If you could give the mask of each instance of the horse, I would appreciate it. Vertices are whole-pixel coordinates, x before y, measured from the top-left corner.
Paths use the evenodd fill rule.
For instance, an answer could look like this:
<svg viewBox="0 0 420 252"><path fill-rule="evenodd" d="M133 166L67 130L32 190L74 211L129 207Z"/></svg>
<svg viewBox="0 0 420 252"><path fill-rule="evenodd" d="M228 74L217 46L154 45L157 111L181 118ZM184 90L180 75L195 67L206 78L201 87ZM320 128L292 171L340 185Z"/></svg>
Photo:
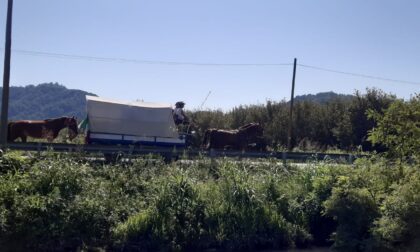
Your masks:
<svg viewBox="0 0 420 252"><path fill-rule="evenodd" d="M69 139L72 140L77 136L78 132L77 125L77 121L75 117L60 117L60 118L40 120L26 120L12 121L8 123L8 141L11 142L15 141L17 138L21 138L22 142L27 142L27 137L40 138L47 138L48 142L52 142L58 135L61 130L66 127L69 129Z"/></svg>
<svg viewBox="0 0 420 252"><path fill-rule="evenodd" d="M252 140L252 141L257 137L262 137L263 133L263 129L261 125L258 123L251 123L247 124L238 128L239 133L240 132L243 132L247 138L247 140Z"/></svg>
<svg viewBox="0 0 420 252"><path fill-rule="evenodd" d="M263 133L263 129L260 124L256 123L252 123L239 127L238 129L232 130L208 129L205 133L203 143L204 149L212 149L210 148L219 149L224 149L228 147L234 149L242 150L244 149L248 149L250 145L257 142L261 142L262 137Z"/></svg>
<svg viewBox="0 0 420 252"><path fill-rule="evenodd" d="M244 146L239 144L243 141L239 141L238 130L224 130L212 128L207 130L206 131L204 136L203 145L205 149L223 149L229 147L237 149L239 149Z"/></svg>

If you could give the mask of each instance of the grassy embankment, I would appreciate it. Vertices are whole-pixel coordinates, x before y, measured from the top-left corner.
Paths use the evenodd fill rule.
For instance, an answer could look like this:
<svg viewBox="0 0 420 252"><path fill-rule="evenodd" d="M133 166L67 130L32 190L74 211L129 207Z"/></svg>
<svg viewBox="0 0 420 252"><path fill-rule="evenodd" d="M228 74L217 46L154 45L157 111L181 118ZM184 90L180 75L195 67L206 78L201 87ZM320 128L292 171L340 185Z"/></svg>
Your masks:
<svg viewBox="0 0 420 252"><path fill-rule="evenodd" d="M360 251L374 249L381 251L415 248L419 246L420 206L420 166L415 162L409 165L392 163L383 159L359 160L352 166L330 164L326 162L310 163L305 168L285 167L275 162L233 162L224 158L212 166L209 159L200 159L196 162L164 164L160 161L136 160L131 164L121 164L111 165L87 162L72 156L47 153L41 158L25 158L19 153L11 152L0 158L0 248L14 250L74 250L78 248L102 248L110 250L189 250L213 248L233 250L252 249L272 249L318 245L331 245L342 251Z"/></svg>

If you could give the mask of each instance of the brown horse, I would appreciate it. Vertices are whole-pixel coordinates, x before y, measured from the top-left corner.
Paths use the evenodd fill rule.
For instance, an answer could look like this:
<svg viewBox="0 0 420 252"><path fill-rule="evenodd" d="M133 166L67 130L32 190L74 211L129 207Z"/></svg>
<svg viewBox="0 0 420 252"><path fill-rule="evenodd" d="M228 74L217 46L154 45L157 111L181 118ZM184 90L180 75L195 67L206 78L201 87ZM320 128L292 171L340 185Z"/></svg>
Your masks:
<svg viewBox="0 0 420 252"><path fill-rule="evenodd" d="M208 129L205 133L203 144L205 149L209 149L213 148L218 149L222 149L229 148L241 150L247 149L249 145L261 141L263 133L263 128L257 123L251 123L246 125L242 126L235 130Z"/></svg>
<svg viewBox="0 0 420 252"><path fill-rule="evenodd" d="M8 141L11 142L15 141L17 138L21 138L22 142L26 142L27 137L40 138L47 138L48 142L52 142L58 135L61 130L66 127L69 129L69 136L70 140L74 139L78 133L77 124L77 120L73 117L61 117L56 119L36 120L27 120L13 121L8 123Z"/></svg>

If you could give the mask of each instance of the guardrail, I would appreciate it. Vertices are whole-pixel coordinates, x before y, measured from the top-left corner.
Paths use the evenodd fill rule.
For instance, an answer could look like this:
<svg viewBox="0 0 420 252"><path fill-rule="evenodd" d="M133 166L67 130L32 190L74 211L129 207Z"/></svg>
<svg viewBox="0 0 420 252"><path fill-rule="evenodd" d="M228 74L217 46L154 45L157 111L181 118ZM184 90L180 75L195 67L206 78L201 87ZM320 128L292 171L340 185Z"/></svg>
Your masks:
<svg viewBox="0 0 420 252"><path fill-rule="evenodd" d="M287 160L304 161L312 159L315 160L322 160L329 159L337 161L341 161L351 163L357 158L366 156L364 155L342 154L316 153L314 152L261 152L245 151L223 150L199 150L179 148L170 148L130 145L87 145L71 144L49 143L39 143L9 143L7 146L8 149L17 150L42 152L43 151L65 152L76 153L86 153L90 154L94 153L103 154L105 158L109 158L116 154L123 155L137 155L156 154L161 155L167 159L178 158L176 157L184 156L192 158L199 156L207 156L211 158L222 157L253 158L270 158L281 159L285 162Z"/></svg>

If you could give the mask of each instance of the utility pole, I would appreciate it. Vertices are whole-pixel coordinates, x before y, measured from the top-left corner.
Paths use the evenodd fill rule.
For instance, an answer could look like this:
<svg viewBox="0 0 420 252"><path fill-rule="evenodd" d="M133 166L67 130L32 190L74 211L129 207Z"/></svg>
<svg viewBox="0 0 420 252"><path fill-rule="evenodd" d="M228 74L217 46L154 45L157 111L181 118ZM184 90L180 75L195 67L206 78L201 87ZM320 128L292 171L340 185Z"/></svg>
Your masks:
<svg viewBox="0 0 420 252"><path fill-rule="evenodd" d="M293 123L293 110L294 94L295 82L296 70L297 60L295 57L294 62L293 74L292 83L292 87L290 105L289 123L288 140L288 151L291 151L292 149L292 137L293 131L292 127Z"/></svg>
<svg viewBox="0 0 420 252"><path fill-rule="evenodd" d="M5 43L4 64L3 80L2 101L1 113L0 136L0 141L1 147L5 147L7 143L8 116L9 94L10 71L11 51L11 44L12 22L12 16L13 0L8 0L7 16L6 25Z"/></svg>

